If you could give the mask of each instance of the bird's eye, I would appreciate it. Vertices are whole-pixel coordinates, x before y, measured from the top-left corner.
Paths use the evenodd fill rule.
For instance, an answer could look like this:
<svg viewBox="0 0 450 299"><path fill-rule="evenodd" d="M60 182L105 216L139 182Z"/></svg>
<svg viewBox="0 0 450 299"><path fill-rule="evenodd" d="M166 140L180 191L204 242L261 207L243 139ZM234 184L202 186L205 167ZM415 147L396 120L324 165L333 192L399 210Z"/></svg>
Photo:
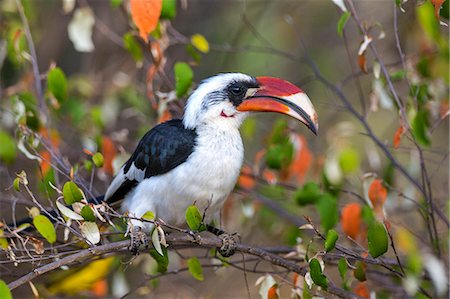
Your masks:
<svg viewBox="0 0 450 299"><path fill-rule="evenodd" d="M236 85L234 85L229 88L230 93L235 96L240 96L244 95L245 91L245 90L242 86Z"/></svg>

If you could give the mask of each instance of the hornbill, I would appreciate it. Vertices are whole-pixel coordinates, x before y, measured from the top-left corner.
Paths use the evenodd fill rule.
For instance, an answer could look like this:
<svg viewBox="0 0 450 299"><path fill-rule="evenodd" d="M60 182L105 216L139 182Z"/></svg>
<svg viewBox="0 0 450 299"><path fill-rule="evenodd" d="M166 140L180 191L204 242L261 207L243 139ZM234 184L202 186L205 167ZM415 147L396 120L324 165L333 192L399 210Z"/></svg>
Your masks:
<svg viewBox="0 0 450 299"><path fill-rule="evenodd" d="M185 212L190 205L195 204L199 210L204 212L204 222L208 223L217 218L223 203L234 187L239 175L244 156L243 144L238 128L251 111L283 113L290 116L305 124L316 135L318 128L317 114L309 98L301 89L286 81L272 77L254 77L240 73L223 73L204 80L188 99L182 119L173 119L155 126L143 136L130 158L121 168L109 186L105 195L88 201L97 204L103 201L109 204L122 200L122 210L130 216L129 228L131 236L131 251L136 253L141 244L147 244L146 233L151 232L154 227L153 223L138 221L147 212L152 211L156 217L173 226L181 226L185 224ZM214 232L220 234L224 245L218 250L222 255L229 256L234 252L225 241L235 242L233 238L215 228ZM20 222L29 222L29 219Z"/></svg>
<svg viewBox="0 0 450 299"><path fill-rule="evenodd" d="M317 115L309 98L301 89L290 83L281 79L270 77L254 77L240 73L223 73L204 80L190 96L187 102L183 118L170 120L156 126L144 135L130 158L122 167L108 188L103 200L110 203L123 199L122 209L134 218L139 218L149 211L153 212L155 216L172 225L179 226L185 224L185 210L194 203L205 214L204 222L208 223L217 217L225 200L234 187L239 175L244 156L244 149L239 130L241 124L251 111L276 112L288 115L304 123L316 135L318 128ZM132 219L130 223L132 242L132 248L137 249L145 235L153 229L153 224Z"/></svg>

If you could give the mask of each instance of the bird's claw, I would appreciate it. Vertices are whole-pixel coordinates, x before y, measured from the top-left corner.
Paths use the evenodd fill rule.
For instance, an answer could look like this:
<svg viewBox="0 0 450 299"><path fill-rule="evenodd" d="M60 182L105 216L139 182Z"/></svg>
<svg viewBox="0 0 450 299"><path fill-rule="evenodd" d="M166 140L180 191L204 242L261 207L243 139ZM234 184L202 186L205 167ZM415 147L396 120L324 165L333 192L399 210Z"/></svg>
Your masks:
<svg viewBox="0 0 450 299"><path fill-rule="evenodd" d="M235 252L237 245L240 241L240 235L236 233L232 234L224 233L218 236L222 241L222 245L219 249L218 247L218 252L224 257L228 257L232 256Z"/></svg>
<svg viewBox="0 0 450 299"><path fill-rule="evenodd" d="M141 227L136 227L134 228L133 228L130 235L131 239L130 245L129 249L133 255L137 255L139 253L139 249L142 247L147 248L149 243L148 238L146 234L142 229Z"/></svg>

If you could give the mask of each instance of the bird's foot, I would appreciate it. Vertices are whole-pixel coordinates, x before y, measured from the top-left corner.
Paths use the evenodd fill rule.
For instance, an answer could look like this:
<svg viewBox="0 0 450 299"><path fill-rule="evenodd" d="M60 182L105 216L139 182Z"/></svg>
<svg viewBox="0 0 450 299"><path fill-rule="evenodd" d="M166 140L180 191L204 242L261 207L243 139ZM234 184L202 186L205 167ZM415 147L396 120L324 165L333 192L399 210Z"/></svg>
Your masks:
<svg viewBox="0 0 450 299"><path fill-rule="evenodd" d="M228 257L232 256L235 252L238 243L240 243L240 235L236 233L232 234L224 233L221 234L217 236L222 240L222 245L219 249L218 247L218 252L224 257Z"/></svg>
<svg viewBox="0 0 450 299"><path fill-rule="evenodd" d="M129 249L133 255L137 255L139 253L139 249L142 247L147 248L149 243L148 238L146 234L142 229L141 227L137 226L132 229L130 234L131 240L130 246Z"/></svg>

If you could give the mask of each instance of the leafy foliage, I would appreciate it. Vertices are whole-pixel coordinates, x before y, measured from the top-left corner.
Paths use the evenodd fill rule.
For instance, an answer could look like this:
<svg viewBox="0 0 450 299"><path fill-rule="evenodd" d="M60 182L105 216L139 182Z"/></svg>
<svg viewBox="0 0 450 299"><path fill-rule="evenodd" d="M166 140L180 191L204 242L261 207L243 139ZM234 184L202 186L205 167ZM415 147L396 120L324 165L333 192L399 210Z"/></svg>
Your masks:
<svg viewBox="0 0 450 299"><path fill-rule="evenodd" d="M449 80L448 1L436 0L408 2L397 0L395 13L373 3L334 0L322 5L319 11L312 2L289 4L278 2L264 10L264 18L254 3L246 4L244 16L239 6L231 6L226 2L188 2L172 0L131 0L89 1L80 5L72 1L42 6L28 0L2 2L0 34L0 120L0 171L3 175L1 205L6 204L5 223L0 223L0 256L8 272L0 281L0 298L12 298L8 285L27 273L9 265L39 261L30 265L32 272L48 263L60 263L53 272L20 291L31 297L103 297L145 294L161 296L159 278L177 273L178 279L164 278L164 287L175 292L204 295L205 287L220 277L237 279L234 270L245 268L251 297L258 293L264 298L279 298L290 291L294 298L370 296L373 292L384 298L406 294L414 299L431 293L439 298L449 295L446 270L448 216L441 211L448 205L448 153ZM304 89L316 107L321 129L316 138L298 123L283 116L263 115L247 118L240 129L245 149L244 164L235 191L225 203L217 228L236 230L242 237L238 253L244 255L245 265L237 255L223 259L214 248L217 238L204 231L203 211L193 202L185 212L186 226L175 227L158 217L158 211L148 211L140 218L154 230L149 236L154 247L128 263L120 263L112 256L124 248L99 253L109 258L98 260L92 258L97 249L121 243L134 216L112 206L85 202L100 195L132 152L137 141L153 124L182 116L186 98L204 77L227 71L276 76L290 80ZM263 273L252 288L252 272L267 272L267 262L275 270L291 272L282 278ZM63 260L86 249L88 254L71 265ZM228 296L231 289L215 287L209 296ZM12 225L24 215L32 217L31 224ZM336 31L325 30L324 21L335 25ZM205 283L195 283L183 270ZM283 254L267 245L278 249L290 246ZM309 271L304 280L299 274ZM303 46L296 49L293 40Z"/></svg>

